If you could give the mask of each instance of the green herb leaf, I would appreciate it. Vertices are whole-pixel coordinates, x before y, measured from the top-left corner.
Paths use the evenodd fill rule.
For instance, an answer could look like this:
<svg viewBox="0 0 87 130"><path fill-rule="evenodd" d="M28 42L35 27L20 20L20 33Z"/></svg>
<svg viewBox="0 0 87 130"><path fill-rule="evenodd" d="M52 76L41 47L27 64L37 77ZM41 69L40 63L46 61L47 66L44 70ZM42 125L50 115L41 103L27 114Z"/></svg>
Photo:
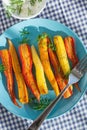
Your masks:
<svg viewBox="0 0 87 130"><path fill-rule="evenodd" d="M5 66L2 64L0 64L0 72L3 72L5 70Z"/></svg>
<svg viewBox="0 0 87 130"><path fill-rule="evenodd" d="M48 47L52 49L54 51L56 51L56 48L53 42L51 37L49 37L51 36L46 33L42 33L44 34L38 36L37 41L38 39L38 42L42 39L46 38L47 36L50 40L50 44L48 44Z"/></svg>
<svg viewBox="0 0 87 130"><path fill-rule="evenodd" d="M36 2L36 0L30 0L31 7L32 6L34 6Z"/></svg>
<svg viewBox="0 0 87 130"><path fill-rule="evenodd" d="M24 43L28 43L29 42L29 38L22 38L21 44Z"/></svg>
<svg viewBox="0 0 87 130"><path fill-rule="evenodd" d="M46 38L48 35L47 33L42 33L44 34L39 35L37 39L38 42L42 39Z"/></svg>
<svg viewBox="0 0 87 130"><path fill-rule="evenodd" d="M37 98L31 98L30 101L30 105L33 109L38 110L43 110L44 109L50 104L51 100L47 98L41 98L39 103L36 99Z"/></svg>
<svg viewBox="0 0 87 130"><path fill-rule="evenodd" d="M6 6L6 13L7 11L10 16L11 12L13 13L17 13L20 14L21 12L24 1L22 0L10 0L10 5Z"/></svg>
<svg viewBox="0 0 87 130"><path fill-rule="evenodd" d="M50 44L47 46L49 47L54 51L56 51L56 47L53 42L52 37L50 35L48 36L50 40Z"/></svg>
<svg viewBox="0 0 87 130"><path fill-rule="evenodd" d="M51 44L48 44L49 49L50 48L54 51L56 51L56 48L54 44L53 43L49 43Z"/></svg>
<svg viewBox="0 0 87 130"><path fill-rule="evenodd" d="M20 34L22 38L22 41L19 43L28 43L29 41L29 34L30 34L28 30L25 28L23 28L21 32L20 30Z"/></svg>
<svg viewBox="0 0 87 130"><path fill-rule="evenodd" d="M23 28L21 32L20 30L20 34L22 37L26 37L25 36L30 34L28 30L25 29L27 28Z"/></svg>

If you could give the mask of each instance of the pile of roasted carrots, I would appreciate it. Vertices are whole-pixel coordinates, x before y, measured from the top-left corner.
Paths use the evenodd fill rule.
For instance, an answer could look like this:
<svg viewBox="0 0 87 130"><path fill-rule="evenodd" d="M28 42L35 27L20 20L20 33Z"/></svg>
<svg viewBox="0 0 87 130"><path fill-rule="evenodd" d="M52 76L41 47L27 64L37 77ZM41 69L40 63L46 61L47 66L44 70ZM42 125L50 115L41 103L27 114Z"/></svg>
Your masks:
<svg viewBox="0 0 87 130"><path fill-rule="evenodd" d="M78 58L76 54L75 46L75 42L73 38L69 36L64 38L64 39L60 36L54 36L52 44L51 40L48 35L44 35L43 33L38 42L38 47L39 55L38 55L37 51L33 45L30 48L30 45L26 43L24 43L20 44L18 48L19 58L18 57L17 52L14 45L10 39L7 39L8 45L9 45L9 49L6 49L0 50L0 55L2 62L2 63L5 67L4 73L6 77L8 91L12 101L15 105L19 106L16 100L16 98L14 90L14 81L13 72L16 79L17 84L18 88L19 100L21 103L25 104L29 102L29 97L28 88L36 98L39 102L40 98L41 93L42 94L46 94L48 93L48 89L46 81L46 78L47 78L53 89L57 97L62 89L63 90L66 85L68 81L68 76L70 72L71 69L77 64L78 60ZM73 86L71 85L64 94L64 98L69 98L73 93ZM33 65L35 69L35 74L34 76L32 69L33 69ZM79 91L80 89L77 83L75 85ZM72 65L71 67L69 61L69 59ZM55 48L55 50L53 50L53 45ZM20 57L20 61L19 63L19 59Z"/></svg>

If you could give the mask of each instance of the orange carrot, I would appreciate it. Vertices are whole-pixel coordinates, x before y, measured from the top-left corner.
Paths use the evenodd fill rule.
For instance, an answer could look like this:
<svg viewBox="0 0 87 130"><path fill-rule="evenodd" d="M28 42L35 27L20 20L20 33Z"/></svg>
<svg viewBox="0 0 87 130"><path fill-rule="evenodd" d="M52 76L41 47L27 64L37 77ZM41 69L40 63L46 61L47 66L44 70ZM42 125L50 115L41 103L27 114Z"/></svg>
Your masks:
<svg viewBox="0 0 87 130"><path fill-rule="evenodd" d="M64 42L67 54L69 59L71 60L73 68L78 62L78 60L75 49L75 43L74 38L67 36L69 37L64 38Z"/></svg>
<svg viewBox="0 0 87 130"><path fill-rule="evenodd" d="M70 60L72 64L72 69L78 62L79 61L77 56L76 53L75 45L75 41L73 37L67 36L69 37L64 38L64 42L66 50L68 57ZM78 90L79 91L81 92L81 90L77 82L75 85L74 83L75 86Z"/></svg>
<svg viewBox="0 0 87 130"><path fill-rule="evenodd" d="M18 88L19 100L22 104L25 104L29 102L27 101L29 101L27 88L24 80L23 77L20 65L19 60L17 55L16 50L11 40L9 39L7 39L9 46L9 50L11 57L12 61L12 65L15 76L17 83Z"/></svg>
<svg viewBox="0 0 87 130"><path fill-rule="evenodd" d="M56 55L55 52L53 52L51 48L48 48L49 58L50 56L50 61L53 67L56 79L59 86L60 90L63 90L66 85L66 82L62 76L63 74L61 69ZM68 98L72 95L73 91L72 90L72 86L70 86L64 94L64 96L63 94L64 98Z"/></svg>
<svg viewBox="0 0 87 130"><path fill-rule="evenodd" d="M49 81L52 86L52 88L53 88L56 95L58 96L60 92L59 89L58 85L53 72L50 64L48 53L47 44L48 40L47 37L42 37L40 40L38 45L39 49L40 57L44 70L45 73L47 78L48 78Z"/></svg>
<svg viewBox="0 0 87 130"><path fill-rule="evenodd" d="M22 70L23 76L27 85L31 90L34 95L37 99L38 100L40 100L40 94L35 80L32 72L33 63L32 60L32 56L31 49L29 45L25 43L26 44L21 44L19 47L19 53L22 66Z"/></svg>
<svg viewBox="0 0 87 130"><path fill-rule="evenodd" d="M4 49L0 51L0 56L2 61L2 65L3 64L5 68L4 73L6 77L7 83L7 85L8 91L12 101L16 106L20 107L17 102L16 99L16 97L14 91L14 83L13 78L12 65L11 57L9 51L6 49Z"/></svg>

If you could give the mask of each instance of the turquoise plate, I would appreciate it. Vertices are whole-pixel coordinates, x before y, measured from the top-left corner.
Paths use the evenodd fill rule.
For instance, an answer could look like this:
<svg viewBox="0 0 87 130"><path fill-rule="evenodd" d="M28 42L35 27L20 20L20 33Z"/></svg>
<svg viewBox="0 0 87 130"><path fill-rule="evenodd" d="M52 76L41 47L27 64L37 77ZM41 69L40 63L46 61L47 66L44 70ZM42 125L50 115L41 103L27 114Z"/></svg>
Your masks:
<svg viewBox="0 0 87 130"><path fill-rule="evenodd" d="M31 20L24 21L17 24L11 27L4 32L0 37L0 49L7 48L8 48L5 36L11 39L14 44L17 50L18 48L19 42L21 39L20 35L20 31L24 28L28 30L29 30L30 34L29 33L30 45L33 44L34 44L37 49L37 36L43 32L45 32L52 36L56 35L57 34L62 36L63 37L67 36L71 36L75 38L76 46L76 51L79 58L80 59L87 53L86 49L84 47L82 42L76 34L71 30L62 24L55 21L44 19L29 19ZM3 74L0 74L0 103L8 110L16 115L21 117L23 118L35 120L34 119L39 116L42 111L35 110L31 108L29 104L25 105L22 105L22 108L19 108L14 105L10 99L9 95L7 91L6 84L6 80ZM75 106L75 104L79 101L81 97L84 93L86 91L87 83L87 73L81 80L79 83L80 89L81 87L81 92L77 92L79 91L75 88L74 87L73 97L72 95L69 99L65 99L63 98L60 100L52 111L47 118L48 119L56 117L61 115L68 111ZM46 96L52 99L55 98L55 94L54 94L53 90L50 89L49 92L49 94L45 96L46 98ZM17 89L16 85L15 83L15 88ZM16 89L15 91L17 91Z"/></svg>

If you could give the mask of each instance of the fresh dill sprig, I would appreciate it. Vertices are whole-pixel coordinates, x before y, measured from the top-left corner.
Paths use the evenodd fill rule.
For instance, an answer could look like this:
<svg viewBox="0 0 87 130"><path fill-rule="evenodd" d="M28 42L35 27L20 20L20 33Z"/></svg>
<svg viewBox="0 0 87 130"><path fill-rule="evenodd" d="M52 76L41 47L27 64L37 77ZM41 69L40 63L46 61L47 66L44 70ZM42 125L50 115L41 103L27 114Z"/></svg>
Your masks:
<svg viewBox="0 0 87 130"><path fill-rule="evenodd" d="M3 72L5 70L5 66L2 64L0 64L0 72Z"/></svg>
<svg viewBox="0 0 87 130"><path fill-rule="evenodd" d="M51 100L47 98L41 98L39 103L36 99L37 98L31 98L30 101L30 105L33 109L38 110L43 110L44 109L50 104Z"/></svg>
<svg viewBox="0 0 87 130"><path fill-rule="evenodd" d="M30 0L31 7L32 6L34 6L36 2L36 0Z"/></svg>
<svg viewBox="0 0 87 130"><path fill-rule="evenodd" d="M20 34L22 38L22 41L19 43L28 43L29 41L29 36L30 32L25 28L23 28L21 32L20 30Z"/></svg>
<svg viewBox="0 0 87 130"><path fill-rule="evenodd" d="M56 51L56 48L54 44L53 43L49 43L51 44L48 44L49 49L50 48L54 51Z"/></svg>
<svg viewBox="0 0 87 130"><path fill-rule="evenodd" d="M30 34L29 31L25 28L23 28L21 32L20 30L20 34L22 37L26 37L25 36Z"/></svg>
<svg viewBox="0 0 87 130"><path fill-rule="evenodd" d="M21 44L26 43L30 42L29 41L29 38L24 38L26 37L22 38Z"/></svg>
<svg viewBox="0 0 87 130"><path fill-rule="evenodd" d="M54 51L56 51L56 46L55 46L51 36L50 35L48 36L50 40L50 44L47 46L50 48Z"/></svg>
<svg viewBox="0 0 87 130"><path fill-rule="evenodd" d="M56 51L56 48L52 40L51 36L46 33L42 33L44 34L39 35L37 41L38 39L38 43L41 39L43 39L47 37L49 38L50 44L48 44L48 47L52 49L54 51Z"/></svg>
<svg viewBox="0 0 87 130"><path fill-rule="evenodd" d="M21 12L24 1L22 0L10 0L10 4L7 6L6 7L6 12L8 12L8 14L11 14L12 11L12 13L16 13L20 14Z"/></svg>
<svg viewBox="0 0 87 130"><path fill-rule="evenodd" d="M42 39L46 38L48 35L47 33L42 33L44 34L39 35L37 39L38 42Z"/></svg>

